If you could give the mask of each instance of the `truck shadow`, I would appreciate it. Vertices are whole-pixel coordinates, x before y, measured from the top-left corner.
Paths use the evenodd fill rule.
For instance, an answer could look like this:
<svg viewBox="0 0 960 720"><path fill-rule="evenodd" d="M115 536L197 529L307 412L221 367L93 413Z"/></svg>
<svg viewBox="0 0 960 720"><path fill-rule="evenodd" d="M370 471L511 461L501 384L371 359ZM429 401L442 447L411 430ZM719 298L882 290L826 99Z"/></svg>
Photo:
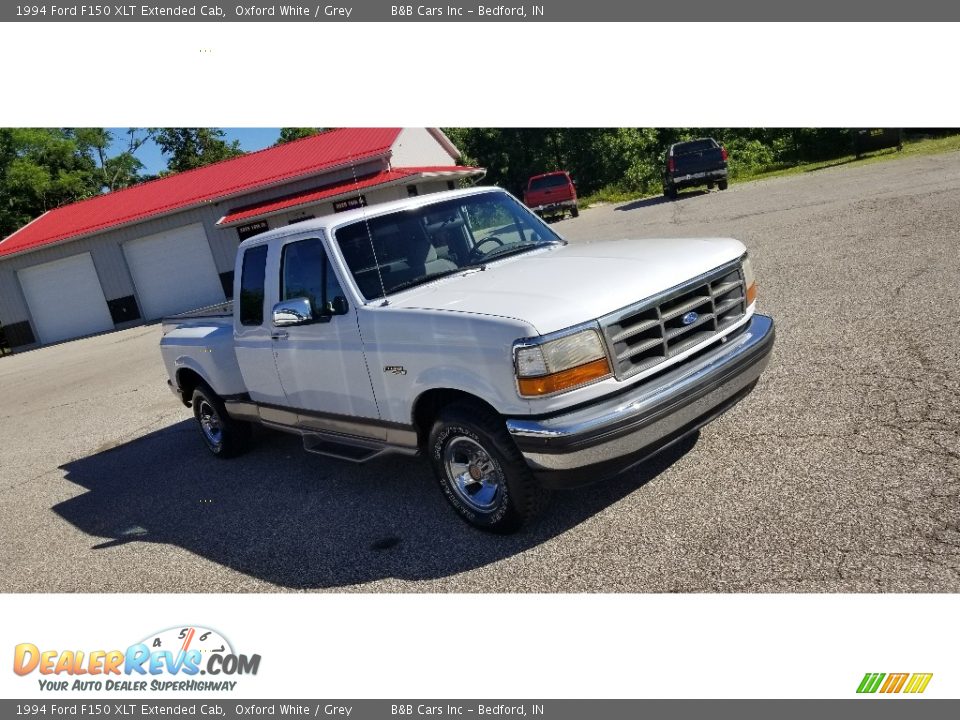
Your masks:
<svg viewBox="0 0 960 720"><path fill-rule="evenodd" d="M615 211L631 211L663 204L679 202L708 194L711 191L705 190L686 190L680 192L675 200L669 199L661 195L636 200L616 207Z"/></svg>
<svg viewBox="0 0 960 720"><path fill-rule="evenodd" d="M868 158L886 155L895 155L901 151L895 148L883 149L876 151L865 151L859 156L848 157L829 163L815 167L803 169L805 173L811 173L859 162Z"/></svg>
<svg viewBox="0 0 960 720"><path fill-rule="evenodd" d="M227 462L209 456L196 436L193 421L185 421L64 465L65 478L88 491L54 506L55 513L95 540L90 551L137 542L172 544L256 579L291 589L339 588L381 579L424 580L443 578L501 560L538 545L568 530L649 482L694 447L696 434L635 470L588 488L555 493L544 515L530 529L509 537L492 536L469 527L453 514L437 488L425 460L390 456L360 466L304 453L297 437L259 430L254 448L241 458ZM217 592L223 588L202 585L189 590Z"/></svg>

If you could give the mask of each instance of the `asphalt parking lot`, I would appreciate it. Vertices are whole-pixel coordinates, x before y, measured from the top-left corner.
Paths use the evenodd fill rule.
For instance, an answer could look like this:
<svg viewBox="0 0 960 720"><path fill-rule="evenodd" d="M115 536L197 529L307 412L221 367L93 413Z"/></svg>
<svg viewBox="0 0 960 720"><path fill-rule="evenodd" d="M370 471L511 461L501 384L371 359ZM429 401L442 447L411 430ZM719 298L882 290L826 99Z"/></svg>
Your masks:
<svg viewBox="0 0 960 720"><path fill-rule="evenodd" d="M572 242L625 237L734 236L748 244L757 269L760 309L777 320L778 339L771 365L750 397L683 445L631 473L600 485L557 494L538 524L515 537L492 537L467 527L449 510L422 460L392 457L358 467L304 453L295 438L262 430L251 452L228 463L209 457L193 430L192 415L169 394L157 348L159 325L135 328L0 359L0 590L7 592L216 592L281 590L459 592L756 592L958 592L960 582L960 153L835 167L706 193L688 190L675 202L653 199L594 208L554 226Z"/></svg>

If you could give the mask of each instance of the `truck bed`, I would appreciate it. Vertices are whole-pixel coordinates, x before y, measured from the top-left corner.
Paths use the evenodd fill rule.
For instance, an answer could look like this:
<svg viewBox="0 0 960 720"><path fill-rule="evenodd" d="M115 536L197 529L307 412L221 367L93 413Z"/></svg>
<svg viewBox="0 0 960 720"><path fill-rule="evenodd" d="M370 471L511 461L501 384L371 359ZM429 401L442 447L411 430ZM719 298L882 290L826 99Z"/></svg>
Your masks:
<svg viewBox="0 0 960 720"><path fill-rule="evenodd" d="M162 332L164 336L179 328L205 325L209 326L232 325L233 300L166 317L161 320Z"/></svg>
<svg viewBox="0 0 960 720"><path fill-rule="evenodd" d="M163 323L168 321L175 322L190 319L200 318L227 317L232 316L233 312L233 301L229 300L222 303L204 307L171 316L163 318Z"/></svg>

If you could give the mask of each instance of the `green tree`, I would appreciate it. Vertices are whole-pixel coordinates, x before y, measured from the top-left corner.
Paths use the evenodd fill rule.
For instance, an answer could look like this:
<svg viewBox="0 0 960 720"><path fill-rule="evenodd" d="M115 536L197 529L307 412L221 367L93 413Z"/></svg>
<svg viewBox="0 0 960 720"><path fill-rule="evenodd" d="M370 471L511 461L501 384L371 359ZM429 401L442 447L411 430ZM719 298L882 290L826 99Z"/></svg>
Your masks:
<svg viewBox="0 0 960 720"><path fill-rule="evenodd" d="M54 128L2 128L0 132L0 237L4 237L44 212L64 204L97 194L99 190L95 164L90 156L81 150L74 131Z"/></svg>
<svg viewBox="0 0 960 720"><path fill-rule="evenodd" d="M589 193L611 184L627 184L640 187L652 182L658 177L659 141L655 130L631 128L453 128L444 130L468 161L488 168L487 180L518 194L522 193L529 176L555 170L566 170L572 172L581 193Z"/></svg>
<svg viewBox="0 0 960 720"><path fill-rule="evenodd" d="M286 127L281 128L279 138L275 144L278 145L308 137L318 134L326 130L326 128L308 128Z"/></svg>
<svg viewBox="0 0 960 720"><path fill-rule="evenodd" d="M225 134L223 130L218 128L155 128L151 130L154 140L167 160L167 168L169 172L183 172L244 154L237 140L228 143L224 140Z"/></svg>
<svg viewBox="0 0 960 720"><path fill-rule="evenodd" d="M148 129L128 128L125 133L126 137L123 150L112 157L109 152L116 139L115 134L103 128L83 128L74 131L78 146L78 151L92 158L95 164L102 191L107 192L131 186L147 178L140 173L145 167L135 154L153 135Z"/></svg>
<svg viewBox="0 0 960 720"><path fill-rule="evenodd" d="M115 138L111 132L103 128L64 129L60 128L0 128L0 238L4 237L43 213L59 206L131 185L144 179L140 173L143 166L134 154L150 136L145 130L133 128L127 131L128 137L123 149L116 154L110 155Z"/></svg>

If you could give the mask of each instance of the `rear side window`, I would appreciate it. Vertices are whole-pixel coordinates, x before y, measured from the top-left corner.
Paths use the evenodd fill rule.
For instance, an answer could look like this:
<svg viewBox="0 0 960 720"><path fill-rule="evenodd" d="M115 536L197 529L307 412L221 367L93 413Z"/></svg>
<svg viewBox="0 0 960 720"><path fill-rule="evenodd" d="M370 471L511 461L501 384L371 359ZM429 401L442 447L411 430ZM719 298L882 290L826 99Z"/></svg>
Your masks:
<svg viewBox="0 0 960 720"><path fill-rule="evenodd" d="M268 246L264 244L256 246L245 251L242 267L240 295L240 321L243 326L258 326L263 324L264 312L263 308L264 300L265 272Z"/></svg>
<svg viewBox="0 0 960 720"><path fill-rule="evenodd" d="M341 298L341 308L346 302L345 295L329 262L321 240L317 239L309 239L290 243L283 247L281 274L281 299L308 298L311 304L314 318L337 314L335 299Z"/></svg>
<svg viewBox="0 0 960 720"><path fill-rule="evenodd" d="M708 139L682 143L675 145L672 153L677 156L707 151L718 147L715 141Z"/></svg>
<svg viewBox="0 0 960 720"><path fill-rule="evenodd" d="M553 187L566 186L569 182L568 177L564 174L555 174L531 179L529 187L530 190L538 190Z"/></svg>

